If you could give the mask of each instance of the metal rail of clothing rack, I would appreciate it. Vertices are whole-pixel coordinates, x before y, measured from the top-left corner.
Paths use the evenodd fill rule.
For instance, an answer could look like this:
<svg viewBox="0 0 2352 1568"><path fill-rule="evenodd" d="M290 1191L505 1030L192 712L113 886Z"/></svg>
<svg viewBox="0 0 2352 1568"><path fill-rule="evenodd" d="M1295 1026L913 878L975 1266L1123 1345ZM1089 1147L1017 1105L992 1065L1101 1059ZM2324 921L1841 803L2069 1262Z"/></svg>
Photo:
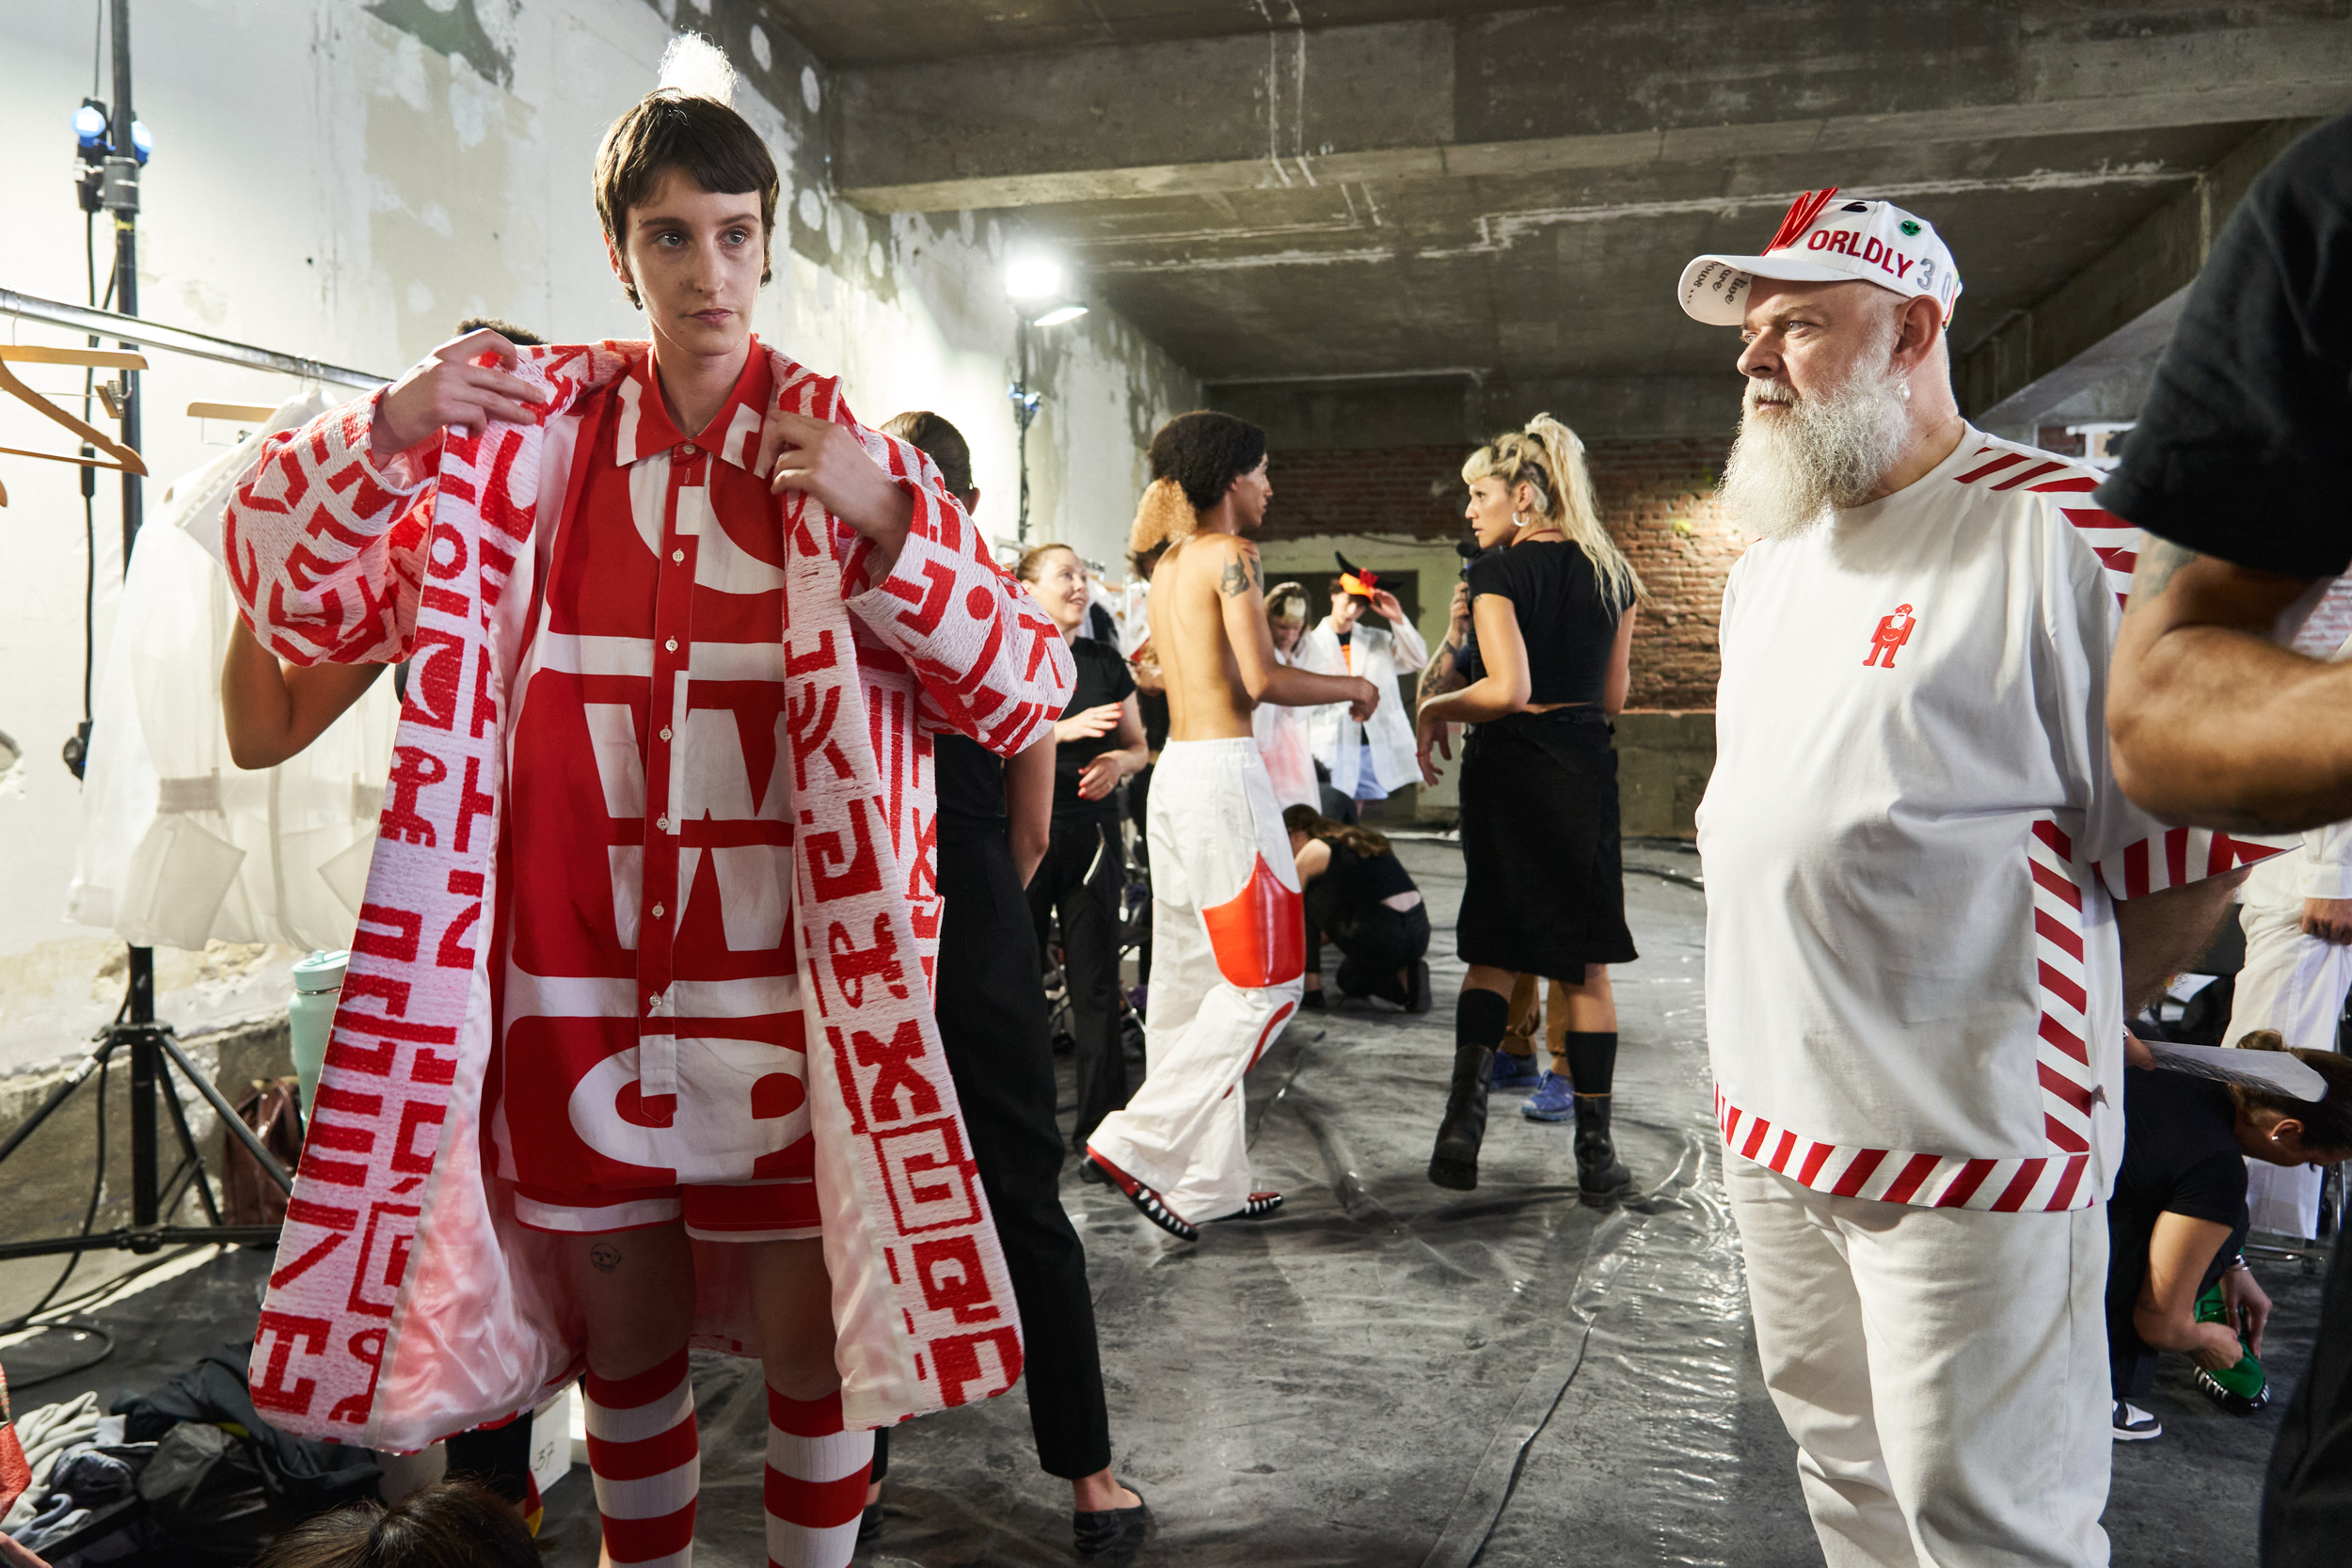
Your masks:
<svg viewBox="0 0 2352 1568"><path fill-rule="evenodd" d="M141 318L56 301L0 287L0 314L89 334L118 338L127 347L142 347L372 391L394 378L167 325Z"/></svg>
<svg viewBox="0 0 2352 1568"><path fill-rule="evenodd" d="M274 1243L278 1226L225 1226L205 1177L182 1101L169 1082L174 1070L211 1105L229 1134L237 1137L274 1184L290 1193L294 1179L181 1048L169 1024L155 1019L152 950L133 945L129 951L129 991L122 1015L101 1035L96 1046L27 1118L0 1140L0 1162L7 1159L119 1049L127 1048L131 1069L132 1223L109 1231L0 1243L0 1260L117 1248L143 1255L183 1244ZM0 288L0 315L119 341L122 347L153 350L370 391L388 384L389 377L113 312ZM119 220L118 295L135 312L135 252L128 237L136 198ZM143 496L137 476L123 475L123 544L126 567L143 520ZM163 1223L193 1186L202 1203L209 1225L187 1227ZM139 446L137 372L125 372L124 442ZM167 1175L162 1168L157 1101L169 1117L183 1156ZM127 62L117 87L119 112L128 113ZM127 58L127 47L118 39L118 58Z"/></svg>

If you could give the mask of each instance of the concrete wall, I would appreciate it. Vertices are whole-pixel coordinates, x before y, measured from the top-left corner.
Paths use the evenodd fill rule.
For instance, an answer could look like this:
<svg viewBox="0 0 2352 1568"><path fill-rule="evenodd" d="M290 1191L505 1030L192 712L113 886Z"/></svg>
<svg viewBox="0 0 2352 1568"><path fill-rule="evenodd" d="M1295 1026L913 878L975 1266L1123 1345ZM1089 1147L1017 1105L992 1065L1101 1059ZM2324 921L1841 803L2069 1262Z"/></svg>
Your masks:
<svg viewBox="0 0 2352 1568"><path fill-rule="evenodd" d="M831 77L748 0L146 0L134 6L136 112L156 138L140 215L141 309L156 320L389 374L421 356L467 313L497 313L562 340L643 333L606 266L590 193L590 162L604 126L647 88L675 22L724 43L751 87L740 106L770 140L785 175L771 284L756 315L762 339L844 378L851 406L873 421L910 405L943 411L972 438L985 527L1009 537L1017 485L1009 402L1014 320L999 281L1009 237L993 219L967 213L871 217L833 197L823 134ZM78 833L78 787L56 755L81 714L83 525L73 468L0 457L9 502L0 532L0 575L17 593L0 626L0 725L26 752L0 795L0 1074L65 1056L119 1002L118 943L58 918ZM1097 561L1115 562L1145 475L1140 448L1158 421L1201 401L1198 383L1114 313L1102 309L1042 336L1035 383L1048 398L1029 442L1035 537L1066 537ZM0 285L52 299L84 299L84 222L72 198L70 117L92 81L90 7L20 3L0 8L0 212L7 213ZM159 483L211 458L228 436L183 416L191 399L275 403L294 388L284 379L157 354L146 385L146 453ZM162 955L163 1013L184 1028L251 1012L283 995L284 954ZM103 668L119 562L119 509L109 479L97 504L98 651ZM14 405L0 409L0 446L61 448L64 434ZM80 376L57 370L29 377L37 388L79 394ZM24 325L19 341L67 344L69 334Z"/></svg>
<svg viewBox="0 0 2352 1568"><path fill-rule="evenodd" d="M1713 713L1631 709L1618 717L1614 740L1619 758L1621 830L1626 837L1695 837L1695 816L1716 757Z"/></svg>

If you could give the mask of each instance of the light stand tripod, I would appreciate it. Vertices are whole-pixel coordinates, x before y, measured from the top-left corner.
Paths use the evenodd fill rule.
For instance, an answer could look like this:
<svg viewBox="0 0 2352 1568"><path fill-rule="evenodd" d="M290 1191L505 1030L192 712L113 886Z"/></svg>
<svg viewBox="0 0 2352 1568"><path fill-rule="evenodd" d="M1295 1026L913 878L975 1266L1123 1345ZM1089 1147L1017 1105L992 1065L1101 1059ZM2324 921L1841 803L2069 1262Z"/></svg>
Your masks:
<svg viewBox="0 0 2352 1568"><path fill-rule="evenodd" d="M0 1143L2 1164L119 1049L127 1048L131 1076L132 1221L107 1232L0 1243L0 1260L117 1248L143 1254L176 1244L275 1242L278 1226L224 1226L179 1096L167 1080L173 1068L197 1089L278 1186L291 1193L292 1178L214 1085L183 1053L170 1025L155 1019L152 950L134 945L128 949L129 990L122 1014L102 1033L97 1045L30 1117ZM137 315L135 229L140 165L133 144L132 74L128 0L111 0L115 103L111 112L100 199L116 222L115 289L119 315ZM128 469L122 475L122 546L126 571L143 518L142 480ZM122 443L135 451L141 440L141 403L136 371L123 371ZM158 1093L169 1113L183 1155L167 1180L162 1174L157 1121ZM193 1181L210 1224L203 1227L163 1224Z"/></svg>

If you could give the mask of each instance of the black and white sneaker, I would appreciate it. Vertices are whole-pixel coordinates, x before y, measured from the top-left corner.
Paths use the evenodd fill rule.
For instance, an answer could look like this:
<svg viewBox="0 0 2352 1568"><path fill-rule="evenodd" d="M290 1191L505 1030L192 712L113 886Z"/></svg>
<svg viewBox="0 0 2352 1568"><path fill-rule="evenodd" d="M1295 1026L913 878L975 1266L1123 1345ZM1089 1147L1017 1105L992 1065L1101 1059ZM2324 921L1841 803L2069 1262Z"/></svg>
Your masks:
<svg viewBox="0 0 2352 1568"><path fill-rule="evenodd" d="M2160 1422L2153 1415L2123 1401L2115 1401L2113 1408L2113 1436L2116 1441L2141 1441L2161 1437L2163 1429Z"/></svg>

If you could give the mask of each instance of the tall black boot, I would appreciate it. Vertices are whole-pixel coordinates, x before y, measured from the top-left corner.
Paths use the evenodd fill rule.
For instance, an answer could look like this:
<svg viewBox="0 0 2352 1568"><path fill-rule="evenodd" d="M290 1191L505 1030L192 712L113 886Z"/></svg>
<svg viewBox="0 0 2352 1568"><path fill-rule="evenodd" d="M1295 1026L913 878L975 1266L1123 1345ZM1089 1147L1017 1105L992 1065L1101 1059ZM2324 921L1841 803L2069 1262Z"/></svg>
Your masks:
<svg viewBox="0 0 2352 1568"><path fill-rule="evenodd" d="M1574 1152L1581 1192L1588 1197L1598 1197L1615 1194L1630 1183L1630 1172L1616 1159L1610 1129L1612 1095L1574 1095Z"/></svg>
<svg viewBox="0 0 2352 1568"><path fill-rule="evenodd" d="M1466 989L1457 1002L1456 1027L1457 1044L1447 1105L1428 1169L1428 1177L1436 1185L1455 1190L1474 1190L1477 1184L1477 1164L1486 1120L1486 1098L1493 1069L1494 1049L1508 1022L1508 999L1489 991Z"/></svg>

